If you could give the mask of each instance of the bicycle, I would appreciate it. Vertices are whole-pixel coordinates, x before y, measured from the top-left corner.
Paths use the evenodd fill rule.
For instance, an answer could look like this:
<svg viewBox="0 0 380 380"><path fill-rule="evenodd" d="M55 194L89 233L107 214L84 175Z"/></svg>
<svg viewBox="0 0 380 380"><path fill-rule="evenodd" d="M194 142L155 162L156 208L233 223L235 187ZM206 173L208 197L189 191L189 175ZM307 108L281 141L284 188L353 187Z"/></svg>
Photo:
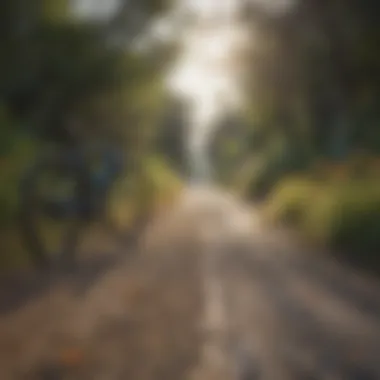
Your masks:
<svg viewBox="0 0 380 380"><path fill-rule="evenodd" d="M109 227L110 223L107 219L107 204L109 192L124 170L123 152L110 146L105 149L89 151L82 147L64 147L54 151L50 151L40 156L27 171L21 180L20 193L20 227L22 238L35 266L45 268L54 265L67 267L75 264L79 244L85 228L93 221L100 220ZM56 249L49 247L50 236L56 237L58 247ZM38 223L40 217L47 217L49 221L42 226ZM54 230L52 225L57 222L60 226ZM48 229L49 238L44 235L44 229Z"/></svg>

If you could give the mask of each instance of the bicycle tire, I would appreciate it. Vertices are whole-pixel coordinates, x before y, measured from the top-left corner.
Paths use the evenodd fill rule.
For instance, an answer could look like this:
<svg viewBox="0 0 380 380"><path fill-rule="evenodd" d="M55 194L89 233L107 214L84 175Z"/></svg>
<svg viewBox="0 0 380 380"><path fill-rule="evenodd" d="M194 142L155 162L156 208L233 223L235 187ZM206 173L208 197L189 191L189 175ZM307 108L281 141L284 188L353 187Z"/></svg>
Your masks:
<svg viewBox="0 0 380 380"><path fill-rule="evenodd" d="M63 163L66 156L61 152L42 157L36 162L28 171L21 181L19 192L20 192L19 223L22 241L30 255L33 265L38 268L47 268L56 265L70 266L74 264L81 235L86 221L83 214L78 209L73 217L73 222L65 232L63 240L60 244L59 251L56 256L49 251L36 225L35 218L36 187L41 174L46 170L58 168ZM74 170L76 185L75 196L79 203L83 198L83 191L86 187L86 177L80 165Z"/></svg>

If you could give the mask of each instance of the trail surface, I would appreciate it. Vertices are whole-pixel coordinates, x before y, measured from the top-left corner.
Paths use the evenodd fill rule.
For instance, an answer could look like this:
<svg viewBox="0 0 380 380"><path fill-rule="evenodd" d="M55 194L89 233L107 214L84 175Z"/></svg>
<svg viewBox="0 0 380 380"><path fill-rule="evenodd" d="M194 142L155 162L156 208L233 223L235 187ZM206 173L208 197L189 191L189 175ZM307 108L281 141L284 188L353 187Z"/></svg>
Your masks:
<svg viewBox="0 0 380 380"><path fill-rule="evenodd" d="M0 295L0 379L11 380L67 380L122 380L126 379L151 380L224 380L267 380L328 379L361 380L380 379L380 286L378 282L295 243L284 234L263 228L252 212L228 195L205 189L191 189L186 192L178 204L151 225L138 247L131 252L113 246L98 235L91 238L92 244L78 270L69 277L49 278L41 275L1 284Z"/></svg>

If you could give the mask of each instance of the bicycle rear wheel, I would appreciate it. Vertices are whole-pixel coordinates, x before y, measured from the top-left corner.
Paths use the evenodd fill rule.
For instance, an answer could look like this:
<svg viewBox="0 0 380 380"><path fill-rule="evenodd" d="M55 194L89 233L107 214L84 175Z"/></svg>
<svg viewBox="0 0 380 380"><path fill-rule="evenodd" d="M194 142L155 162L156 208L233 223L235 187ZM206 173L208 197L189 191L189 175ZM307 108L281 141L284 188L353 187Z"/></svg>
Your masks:
<svg viewBox="0 0 380 380"><path fill-rule="evenodd" d="M19 215L21 235L26 248L30 254L34 265L40 268L55 266L72 266L75 262L76 255L81 235L86 224L86 217L83 207L83 192L86 187L86 175L80 165L76 162L67 162L67 155L62 152L44 157L31 168L21 182L20 193L20 211ZM61 194L53 194L57 187Z"/></svg>

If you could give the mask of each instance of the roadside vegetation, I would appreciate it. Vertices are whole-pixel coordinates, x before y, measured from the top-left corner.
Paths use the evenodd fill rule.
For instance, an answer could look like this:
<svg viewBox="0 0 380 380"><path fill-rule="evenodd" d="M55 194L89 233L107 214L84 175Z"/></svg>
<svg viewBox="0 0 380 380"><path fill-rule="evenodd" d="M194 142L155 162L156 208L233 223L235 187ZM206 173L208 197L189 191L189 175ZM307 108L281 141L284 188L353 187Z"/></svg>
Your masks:
<svg viewBox="0 0 380 380"><path fill-rule="evenodd" d="M129 27L132 11L121 2L119 11L106 23L78 17L72 11L70 1L18 0L6 0L1 4L0 20L2 27L0 38L0 166L1 170L0 193L0 239L1 243L0 270L29 265L28 253L22 245L18 227L18 216L20 209L20 180L36 159L49 148L68 145L73 137L78 145L89 146L107 141L125 151L125 169L109 196L109 216L126 229L130 228L143 215L148 217L173 199L180 185L177 177L157 148L156 142L160 133L160 125L166 102L162 81L161 62L165 62L165 56L156 54L146 55L134 51L126 42L137 32L131 28L124 31L125 24ZM158 1L138 3L135 10L145 15L145 23L162 10L163 2ZM52 236L56 233L49 225L45 225L45 235ZM115 37L123 36L125 43L114 43Z"/></svg>

